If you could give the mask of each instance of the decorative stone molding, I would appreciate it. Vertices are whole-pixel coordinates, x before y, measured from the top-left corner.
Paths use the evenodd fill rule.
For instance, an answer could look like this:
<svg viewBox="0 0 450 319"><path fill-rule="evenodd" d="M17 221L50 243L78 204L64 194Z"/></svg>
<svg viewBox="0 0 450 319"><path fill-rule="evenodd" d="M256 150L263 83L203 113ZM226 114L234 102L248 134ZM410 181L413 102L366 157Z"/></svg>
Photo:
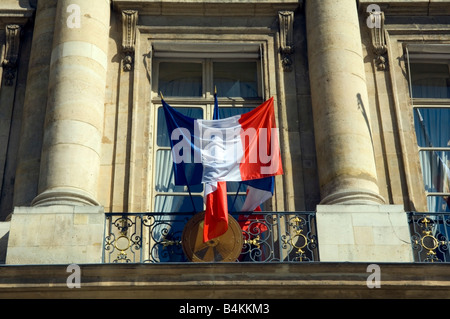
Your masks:
<svg viewBox="0 0 450 319"><path fill-rule="evenodd" d="M19 56L20 39L21 27L16 24L10 24L6 26L6 46L5 55L3 60L2 65L4 69L4 73L5 85L10 86L13 84L17 67Z"/></svg>
<svg viewBox="0 0 450 319"><path fill-rule="evenodd" d="M385 32L384 25L385 17L383 11L370 11L368 19L371 23L371 37L373 50L376 55L375 63L378 70L385 70L387 63L387 56L386 58L387 48L385 38Z"/></svg>
<svg viewBox="0 0 450 319"><path fill-rule="evenodd" d="M123 31L122 42L122 47L124 55L123 62L123 67L124 71L132 71L134 64L135 43L136 35L136 28L138 16L138 11L134 10L122 10L122 27Z"/></svg>
<svg viewBox="0 0 450 319"><path fill-rule="evenodd" d="M279 11L278 14L279 18L280 38L280 51L282 55L282 63L284 71L292 71L292 60L290 56L294 51L293 31L294 13L293 11Z"/></svg>
<svg viewBox="0 0 450 319"><path fill-rule="evenodd" d="M155 15L167 15L198 16L229 17L237 17L260 16L271 17L281 9L294 11L302 7L304 0L235 0L231 1L215 0L210 0L206 1L202 0L145 0L111 0L113 10L118 12L129 9L137 10L140 16Z"/></svg>

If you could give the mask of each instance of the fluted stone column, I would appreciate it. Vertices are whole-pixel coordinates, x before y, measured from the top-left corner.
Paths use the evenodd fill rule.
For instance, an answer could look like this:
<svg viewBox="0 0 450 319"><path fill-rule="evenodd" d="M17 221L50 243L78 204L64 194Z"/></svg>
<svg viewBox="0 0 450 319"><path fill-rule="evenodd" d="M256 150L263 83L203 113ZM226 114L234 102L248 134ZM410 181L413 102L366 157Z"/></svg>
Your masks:
<svg viewBox="0 0 450 319"><path fill-rule="evenodd" d="M384 202L379 192L370 128L369 107L362 52L361 39L356 0L326 0L314 1L308 0L306 4L307 34L309 67L318 167L322 201L321 204L380 204Z"/></svg>
<svg viewBox="0 0 450 319"><path fill-rule="evenodd" d="M33 201L33 206L64 205L99 205L96 199L98 174L99 174L101 141L103 122L110 15L110 0L58 0L55 27L51 57L48 96L39 183L39 194Z"/></svg>

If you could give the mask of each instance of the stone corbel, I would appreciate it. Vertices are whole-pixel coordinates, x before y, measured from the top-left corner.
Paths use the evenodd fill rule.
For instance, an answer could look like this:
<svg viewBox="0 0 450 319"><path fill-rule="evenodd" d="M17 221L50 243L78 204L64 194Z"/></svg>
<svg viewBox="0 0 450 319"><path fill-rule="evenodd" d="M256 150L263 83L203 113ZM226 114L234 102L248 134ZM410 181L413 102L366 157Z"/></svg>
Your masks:
<svg viewBox="0 0 450 319"><path fill-rule="evenodd" d="M384 19L385 21L384 12L382 11L370 11L369 15L371 30L371 37L373 50L376 56L375 62L377 69L382 71L386 69L387 62L387 58L386 54L387 52L387 48L385 38Z"/></svg>
<svg viewBox="0 0 450 319"><path fill-rule="evenodd" d="M284 71L292 71L292 62L291 55L294 51L294 39L293 41L294 36L293 32L294 12L292 11L279 11L278 15L279 19L280 37L280 50L282 57L282 63Z"/></svg>
<svg viewBox="0 0 450 319"><path fill-rule="evenodd" d="M20 36L21 32L21 27L16 24L10 24L6 26L6 48L4 58L2 64L4 71L3 70L4 75L5 85L9 86L13 85L14 80L19 58Z"/></svg>
<svg viewBox="0 0 450 319"><path fill-rule="evenodd" d="M134 10L122 10L122 27L123 31L122 42L122 49L124 54L123 63L123 67L124 71L129 71L133 70L134 64L135 45L136 35L136 28L138 17L138 11Z"/></svg>

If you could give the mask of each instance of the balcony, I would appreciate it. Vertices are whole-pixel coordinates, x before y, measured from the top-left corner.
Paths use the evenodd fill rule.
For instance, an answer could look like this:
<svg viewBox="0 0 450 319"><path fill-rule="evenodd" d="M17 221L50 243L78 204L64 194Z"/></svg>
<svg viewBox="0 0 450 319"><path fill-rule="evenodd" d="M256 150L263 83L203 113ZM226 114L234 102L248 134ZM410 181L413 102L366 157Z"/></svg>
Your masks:
<svg viewBox="0 0 450 319"><path fill-rule="evenodd" d="M188 262L193 261L182 242L185 225L196 215L181 213L107 213L106 217L103 256L104 263L159 263ZM232 215L239 226L238 233L242 232L242 246L238 247L236 262L301 262L318 261L318 252L315 213L307 212L260 212L248 214L240 213ZM229 247L223 242L216 245L200 245L195 253L196 261L222 261L222 256ZM227 242L239 240L241 238L231 238Z"/></svg>
<svg viewBox="0 0 450 319"><path fill-rule="evenodd" d="M103 256L103 263L170 263L191 262L193 258L188 258L182 240L186 224L195 216L191 213L107 213L106 217ZM316 217L314 212L259 212L250 214L244 213L232 214L233 218L238 222L242 236L242 248L239 255L234 261L241 262L265 263L270 262L319 262L318 243L318 236L316 228ZM450 213L431 213L407 212L411 238L411 247L415 262L422 263L450 263ZM220 246L205 245L197 251L196 261L219 262L222 254ZM224 250L230 249L224 246Z"/></svg>

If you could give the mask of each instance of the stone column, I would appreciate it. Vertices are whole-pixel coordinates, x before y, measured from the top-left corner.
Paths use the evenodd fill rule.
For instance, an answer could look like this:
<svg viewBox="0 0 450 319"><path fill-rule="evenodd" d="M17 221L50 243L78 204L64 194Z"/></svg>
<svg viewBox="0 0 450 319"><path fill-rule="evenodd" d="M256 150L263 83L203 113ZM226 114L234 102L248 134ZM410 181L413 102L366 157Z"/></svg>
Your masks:
<svg viewBox="0 0 450 319"><path fill-rule="evenodd" d="M356 0L326 0L314 1L308 0L306 4L307 34L309 67L319 178L322 199L321 204L383 204L384 200L379 193L370 126L368 96L366 84Z"/></svg>
<svg viewBox="0 0 450 319"><path fill-rule="evenodd" d="M110 18L110 0L59 0L57 4L55 26L51 56L48 95L39 182L38 195L32 202L32 206L65 205L99 205L96 198L100 159L101 140L103 124L107 61Z"/></svg>
<svg viewBox="0 0 450 319"><path fill-rule="evenodd" d="M41 67L49 73L46 89L45 94L38 90L42 86L30 87L28 103L32 106L32 97L36 95L38 105L47 100L43 129L43 137L38 192L32 203L33 207L16 207L11 217L9 238L6 259L6 264L55 264L78 263L98 263L102 261L102 250L104 223L103 207L96 201L97 183L100 166L100 152L103 123L110 16L109 0L40 0L37 15L46 13L46 19L36 19L34 47L40 48L35 42L41 38L52 48L43 52L51 58L40 60L50 68ZM40 35L43 28L48 33L53 20L54 27L52 42ZM28 81L38 82L32 64ZM36 58L41 55L35 52Z"/></svg>
<svg viewBox="0 0 450 319"><path fill-rule="evenodd" d="M407 217L401 205L383 205L384 201L379 192L370 125L368 95L366 84L359 23L356 0L306 0L306 9L308 53L312 103L319 176L322 200L316 211L320 261L357 262L412 262L412 255Z"/></svg>

